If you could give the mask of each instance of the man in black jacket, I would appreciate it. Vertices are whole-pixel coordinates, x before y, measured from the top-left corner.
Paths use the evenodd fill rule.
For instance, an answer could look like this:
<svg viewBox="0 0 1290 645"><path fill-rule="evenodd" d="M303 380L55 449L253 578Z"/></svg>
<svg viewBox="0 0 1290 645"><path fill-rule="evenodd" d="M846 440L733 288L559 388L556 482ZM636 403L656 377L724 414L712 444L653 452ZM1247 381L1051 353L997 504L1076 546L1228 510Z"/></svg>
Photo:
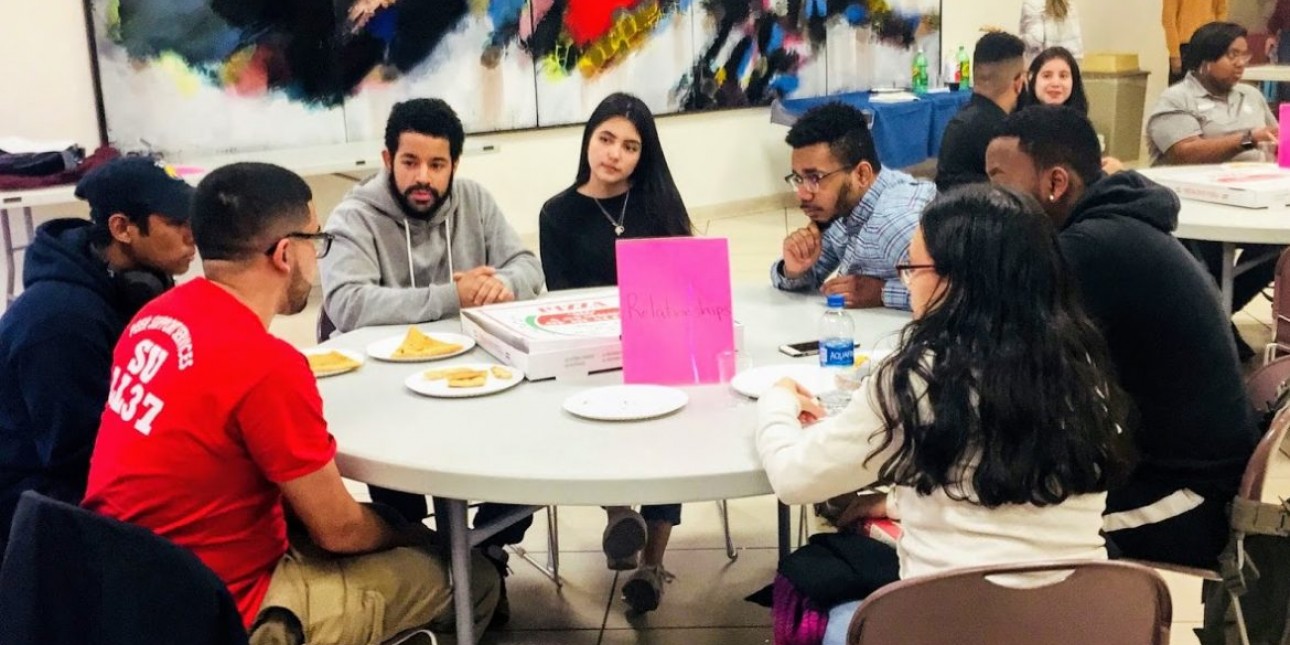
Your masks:
<svg viewBox="0 0 1290 645"><path fill-rule="evenodd" d="M1132 427L1141 462L1128 482L1110 491L1104 525L1110 541L1126 556L1211 568L1227 539L1226 505L1234 494L1258 438L1251 407L1245 393L1236 352L1213 280L1173 236L1180 206L1175 193L1131 171L1108 176L1101 173L1099 144L1092 126L1085 116L1065 107L1031 107L1009 117L987 150L986 164L991 181L1035 195L1059 229L1058 241L1087 309L1104 334L1121 383L1136 405L1138 416Z"/></svg>
<svg viewBox="0 0 1290 645"><path fill-rule="evenodd" d="M1025 84L1024 42L1014 35L1002 32L992 32L981 37L974 48L973 61L975 75L972 99L948 122L942 139L936 177L937 189L942 192L959 185L987 181L985 170L985 155L987 147L1004 119L1015 109Z"/></svg>
<svg viewBox="0 0 1290 645"><path fill-rule="evenodd" d="M167 167L147 158L118 158L88 173L77 186L76 195L90 203L91 221L73 218L54 220L41 225L24 257L24 291L0 319L0 472L0 554L7 537L15 506L23 490L35 490L61 501L77 504L84 495L90 457L109 388L112 351L125 326L141 306L173 284L172 276L186 272L196 252L188 222L192 188Z"/></svg>

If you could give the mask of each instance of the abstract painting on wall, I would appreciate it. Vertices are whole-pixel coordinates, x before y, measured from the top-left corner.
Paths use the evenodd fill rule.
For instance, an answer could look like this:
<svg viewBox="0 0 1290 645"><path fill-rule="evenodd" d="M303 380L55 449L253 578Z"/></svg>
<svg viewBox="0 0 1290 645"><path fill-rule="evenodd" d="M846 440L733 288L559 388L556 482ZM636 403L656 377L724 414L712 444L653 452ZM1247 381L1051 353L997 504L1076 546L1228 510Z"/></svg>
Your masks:
<svg viewBox="0 0 1290 645"><path fill-rule="evenodd" d="M911 59L920 47L932 61L939 60L940 0L86 0L91 17L108 138L122 148L150 147L170 154L183 155L318 145L380 138L390 106L409 97L434 96L450 102L472 133L577 123L586 118L599 100L615 90L636 93L659 114L764 105L777 98L814 96L907 83Z"/></svg>

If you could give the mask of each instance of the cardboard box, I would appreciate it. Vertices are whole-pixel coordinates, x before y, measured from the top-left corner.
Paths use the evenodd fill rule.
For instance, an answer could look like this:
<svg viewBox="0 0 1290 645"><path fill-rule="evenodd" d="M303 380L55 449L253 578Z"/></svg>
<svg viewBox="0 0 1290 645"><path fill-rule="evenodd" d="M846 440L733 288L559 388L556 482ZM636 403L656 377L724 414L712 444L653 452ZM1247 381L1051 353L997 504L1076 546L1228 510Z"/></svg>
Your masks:
<svg viewBox="0 0 1290 645"><path fill-rule="evenodd" d="M568 295L494 305L464 310L461 317L463 332L475 339L479 346L504 363L523 370L529 380L542 380L568 374L582 374L622 368L621 330L617 288L591 292L583 291Z"/></svg>
<svg viewBox="0 0 1290 645"><path fill-rule="evenodd" d="M1154 170L1148 176L1155 181L1173 190L1182 198L1249 208L1281 207L1290 204L1290 169L1283 169L1271 164L1252 163L1248 164L1234 163L1220 166L1182 167Z"/></svg>
<svg viewBox="0 0 1290 645"><path fill-rule="evenodd" d="M1139 69L1139 59L1137 54L1130 53L1101 52L1103 53L1088 53L1080 63L1080 73L1109 73L1129 71L1135 71Z"/></svg>

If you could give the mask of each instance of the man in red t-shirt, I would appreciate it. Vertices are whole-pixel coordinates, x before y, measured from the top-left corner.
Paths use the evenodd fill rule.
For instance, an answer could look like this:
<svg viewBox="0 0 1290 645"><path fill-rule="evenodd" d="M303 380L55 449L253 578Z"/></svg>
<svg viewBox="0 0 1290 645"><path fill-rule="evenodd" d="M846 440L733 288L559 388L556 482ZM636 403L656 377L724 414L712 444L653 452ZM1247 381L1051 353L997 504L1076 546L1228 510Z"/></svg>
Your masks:
<svg viewBox="0 0 1290 645"><path fill-rule="evenodd" d="M414 627L452 628L451 586L428 529L356 503L344 488L333 458L337 448L323 417L321 399L304 356L266 331L275 314L296 314L304 308L317 273L317 259L330 249L331 235L321 232L309 187L291 171L267 164L236 164L215 170L197 187L190 224L207 278L192 281L153 301L138 313L115 348L108 399L91 462L85 507L145 527L191 550L227 584L251 633L251 643L375 643ZM486 626L496 603L499 583L495 568L477 556L472 578L477 628ZM284 500L309 534L289 543Z"/></svg>

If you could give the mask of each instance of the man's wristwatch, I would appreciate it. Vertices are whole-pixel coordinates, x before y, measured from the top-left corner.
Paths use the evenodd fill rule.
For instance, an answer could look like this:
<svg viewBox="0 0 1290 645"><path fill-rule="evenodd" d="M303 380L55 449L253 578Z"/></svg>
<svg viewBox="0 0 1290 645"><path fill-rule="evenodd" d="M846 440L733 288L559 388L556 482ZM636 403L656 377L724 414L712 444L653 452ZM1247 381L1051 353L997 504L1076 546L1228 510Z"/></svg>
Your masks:
<svg viewBox="0 0 1290 645"><path fill-rule="evenodd" d="M1239 146L1244 150L1250 150L1256 147L1257 143L1254 141L1252 130L1245 130Z"/></svg>

